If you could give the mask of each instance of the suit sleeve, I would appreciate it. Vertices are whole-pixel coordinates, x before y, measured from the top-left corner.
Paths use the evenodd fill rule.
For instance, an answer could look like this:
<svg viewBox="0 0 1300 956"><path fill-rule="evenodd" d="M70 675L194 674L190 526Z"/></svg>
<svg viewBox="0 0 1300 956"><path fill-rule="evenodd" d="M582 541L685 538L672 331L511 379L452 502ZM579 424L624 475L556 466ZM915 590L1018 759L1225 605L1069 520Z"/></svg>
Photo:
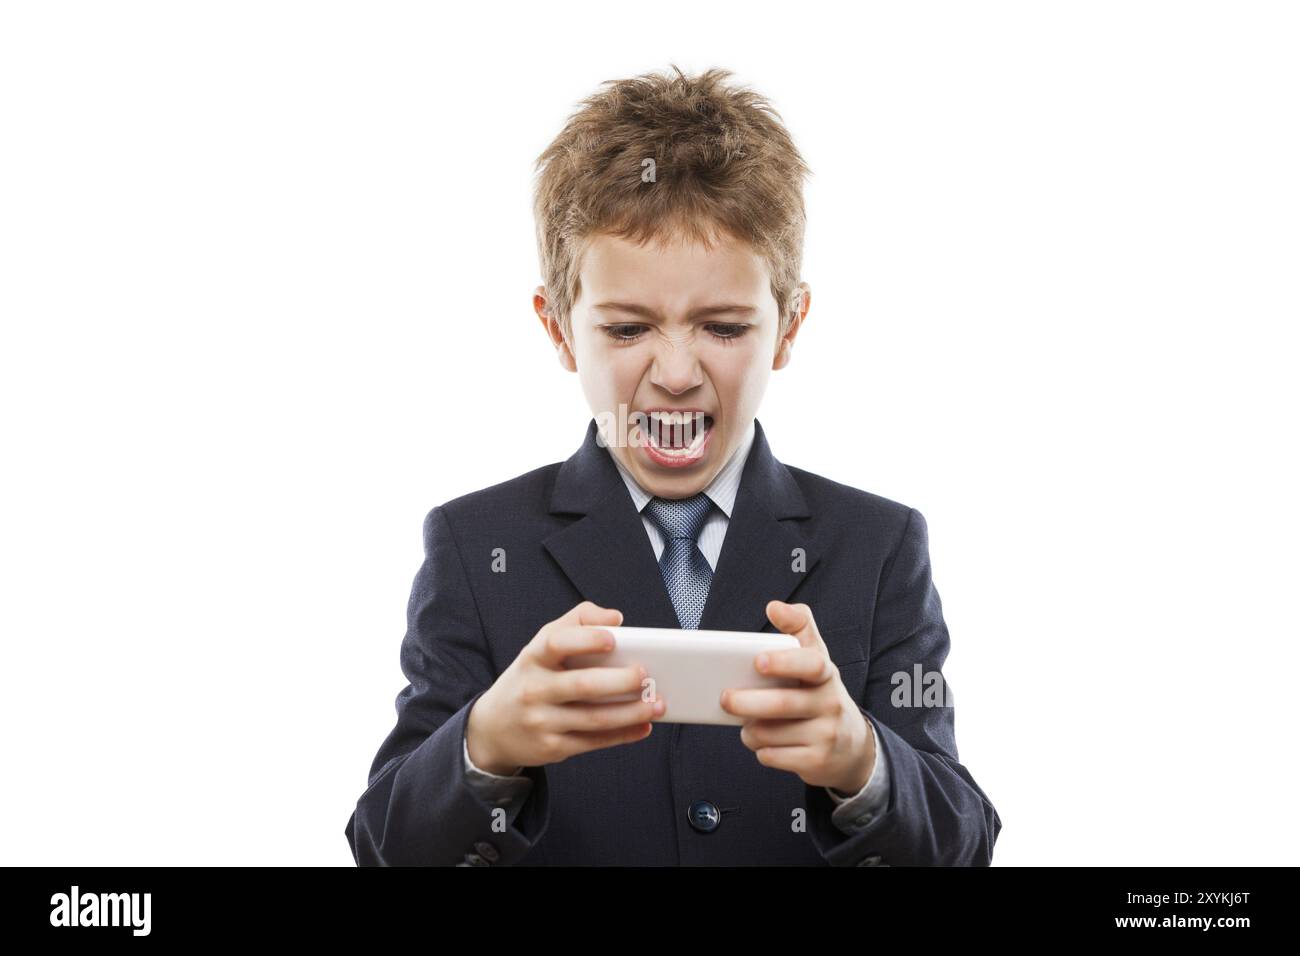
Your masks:
<svg viewBox="0 0 1300 956"><path fill-rule="evenodd" d="M357 865L509 865L524 856L544 833L550 811L544 767L524 768L533 785L514 819L469 782L464 754L466 721L471 707L496 679L477 607L445 512L440 505L427 514L423 528L425 557L413 583L407 611L407 629L400 648L400 665L408 683L395 698L396 722L372 762L367 786L344 830Z"/></svg>
<svg viewBox="0 0 1300 956"><path fill-rule="evenodd" d="M872 629L868 677L860 710L873 721L878 748L888 757L889 793L886 809L854 834L845 834L830 822L834 805L823 787L806 787L810 833L819 851L831 865L970 865L989 866L1001 821L991 802L957 758L951 690L940 674L951 644L931 574L926 520L918 510L911 509L899 543L882 568ZM901 692L917 680L918 670L923 683L910 698Z"/></svg>

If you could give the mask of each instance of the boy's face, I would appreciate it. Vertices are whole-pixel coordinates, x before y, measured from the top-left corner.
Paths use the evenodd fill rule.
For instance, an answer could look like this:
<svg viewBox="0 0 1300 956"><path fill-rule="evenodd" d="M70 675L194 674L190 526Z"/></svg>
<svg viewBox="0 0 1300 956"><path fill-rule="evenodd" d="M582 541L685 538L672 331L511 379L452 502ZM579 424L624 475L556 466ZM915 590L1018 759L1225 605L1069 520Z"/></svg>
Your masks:
<svg viewBox="0 0 1300 956"><path fill-rule="evenodd" d="M612 428L602 433L610 449L648 493L663 498L685 498L704 490L735 451L756 414L772 370L783 368L810 301L810 288L803 282L797 314L785 336L778 342L778 312L766 263L748 244L728 237L712 249L682 240L639 246L631 241L600 235L592 240L581 264L581 293L572 310L572 339L567 343L557 321L548 314L544 286L535 291L534 306L566 369L577 372L588 403L598 421L612 422ZM707 428L670 430L649 425L651 409L703 412ZM695 447L670 447L695 436ZM681 418L692 427L702 419L688 415Z"/></svg>

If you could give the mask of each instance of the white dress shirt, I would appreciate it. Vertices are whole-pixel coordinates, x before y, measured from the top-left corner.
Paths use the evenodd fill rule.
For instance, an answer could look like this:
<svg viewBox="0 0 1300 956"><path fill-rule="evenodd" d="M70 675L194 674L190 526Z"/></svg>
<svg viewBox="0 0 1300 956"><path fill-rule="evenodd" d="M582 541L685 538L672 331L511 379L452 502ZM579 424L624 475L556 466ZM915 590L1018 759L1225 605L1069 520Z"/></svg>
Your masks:
<svg viewBox="0 0 1300 956"><path fill-rule="evenodd" d="M697 544L711 568L715 570L739 488L740 480L755 434L752 418L740 445L704 491L714 505L699 532ZM824 788L836 806L831 821L842 831L850 834L869 825L886 808L889 792L889 773L885 753L877 746L873 771L863 788L852 796L843 796L831 788ZM524 775L497 775L476 767L469 756L467 742L462 742L467 782L487 801L505 809L511 825L532 787L533 780ZM610 448L606 446L641 517L657 560L661 557L665 546L661 532L643 508L653 498L634 479ZM873 734L872 721L868 717L867 722Z"/></svg>

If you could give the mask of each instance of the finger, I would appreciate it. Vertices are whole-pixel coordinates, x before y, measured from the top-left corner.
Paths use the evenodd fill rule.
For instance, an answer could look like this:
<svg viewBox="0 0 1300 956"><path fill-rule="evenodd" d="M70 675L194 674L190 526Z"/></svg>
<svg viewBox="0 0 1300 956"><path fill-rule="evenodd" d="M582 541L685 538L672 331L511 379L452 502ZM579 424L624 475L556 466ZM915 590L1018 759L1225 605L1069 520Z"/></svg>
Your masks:
<svg viewBox="0 0 1300 956"><path fill-rule="evenodd" d="M649 736L652 731L652 724L648 722L616 730L592 732L573 731L564 735L570 746L570 756L611 746L638 741Z"/></svg>
<svg viewBox="0 0 1300 956"><path fill-rule="evenodd" d="M616 626L622 622L622 613L616 609L603 607L589 600L585 600L574 606L558 618L548 623L542 630L561 629L576 626L590 625Z"/></svg>
<svg viewBox="0 0 1300 956"><path fill-rule="evenodd" d="M774 600L768 603L765 610L771 623L783 633L797 637L803 646L825 648L810 607L806 604L790 604Z"/></svg>
<svg viewBox="0 0 1300 956"><path fill-rule="evenodd" d="M615 730L648 722L662 715L665 705L662 699L648 701L638 700L629 702L597 704L572 703L561 707L554 720L553 727L562 732L598 732Z"/></svg>
<svg viewBox="0 0 1300 956"><path fill-rule="evenodd" d="M568 612L560 620L566 624L616 626L621 624L623 616L621 611L613 608L606 608L589 601L583 601Z"/></svg>
<svg viewBox="0 0 1300 956"><path fill-rule="evenodd" d="M590 602L584 602L560 618L544 627L539 633L540 641L534 641L536 657L541 665L551 669L560 669L564 658L571 655L586 653L598 653L612 649L614 645L614 636L600 626L619 626L623 618L621 610L600 608Z"/></svg>
<svg viewBox="0 0 1300 956"><path fill-rule="evenodd" d="M594 666L554 672L550 676L544 699L556 703L564 703L576 701L589 701L618 694L642 691L647 674L642 666L635 664L619 667L606 667Z"/></svg>
<svg viewBox="0 0 1300 956"><path fill-rule="evenodd" d="M786 770L794 773L809 774L815 773L819 766L817 749L806 746L783 746L781 747L764 747L754 751L759 762L765 766L775 769Z"/></svg>
<svg viewBox="0 0 1300 956"><path fill-rule="evenodd" d="M569 626L548 631L536 652L538 661L544 667L558 672L565 669L564 662L567 657L585 654L598 654L610 651L615 645L614 635L606 629L595 627Z"/></svg>
<svg viewBox="0 0 1300 956"><path fill-rule="evenodd" d="M768 720L756 719L745 722L741 730L741 741L752 751L763 747L810 746L814 744L821 729L815 719Z"/></svg>
<svg viewBox="0 0 1300 956"><path fill-rule="evenodd" d="M809 688L729 688L721 694L720 703L724 710L737 716L767 719L783 719L806 718L820 715L824 708L821 696Z"/></svg>
<svg viewBox="0 0 1300 956"><path fill-rule="evenodd" d="M830 679L834 665L822 650L809 647L801 647L765 652L755 656L755 669L766 676L794 678L811 684L820 684Z"/></svg>

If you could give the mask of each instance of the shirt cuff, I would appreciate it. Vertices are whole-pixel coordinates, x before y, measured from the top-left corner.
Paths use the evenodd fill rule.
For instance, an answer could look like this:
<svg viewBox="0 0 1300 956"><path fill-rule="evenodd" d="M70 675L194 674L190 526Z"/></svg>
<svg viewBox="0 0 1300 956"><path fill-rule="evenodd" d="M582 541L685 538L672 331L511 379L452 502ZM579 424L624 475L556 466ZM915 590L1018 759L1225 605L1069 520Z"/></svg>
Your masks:
<svg viewBox="0 0 1300 956"><path fill-rule="evenodd" d="M499 775L478 768L469 756L467 741L463 740L462 744L465 773L467 783L488 802L515 810L532 790L533 780L525 775Z"/></svg>
<svg viewBox="0 0 1300 956"><path fill-rule="evenodd" d="M467 739L463 739L463 750L465 763L467 771L471 770L480 775L487 778L497 780L518 779L523 768L517 766L512 773L505 775L501 775L490 772L477 767L470 757L468 749Z"/></svg>
<svg viewBox="0 0 1300 956"><path fill-rule="evenodd" d="M857 793L849 796L843 795L831 788L824 788L836 807L832 814L832 822L842 831L850 833L868 826L887 806L889 794L889 767L885 752L879 745L879 737L870 718L866 717L867 722L875 738L875 762L869 779Z"/></svg>

